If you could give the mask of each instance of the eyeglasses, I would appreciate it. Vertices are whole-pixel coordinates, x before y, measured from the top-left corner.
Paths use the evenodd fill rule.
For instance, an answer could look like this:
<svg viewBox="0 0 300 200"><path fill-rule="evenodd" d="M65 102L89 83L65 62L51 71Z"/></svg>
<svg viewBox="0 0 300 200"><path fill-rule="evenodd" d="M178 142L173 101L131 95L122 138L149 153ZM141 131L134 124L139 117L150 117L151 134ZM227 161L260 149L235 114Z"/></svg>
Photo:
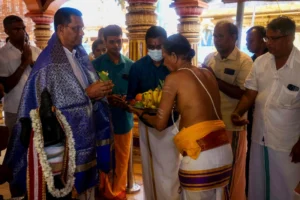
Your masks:
<svg viewBox="0 0 300 200"><path fill-rule="evenodd" d="M80 26L76 26L72 27L67 25L65 26L68 27L72 29L73 31L77 33L81 31L79 30L84 31L85 27Z"/></svg>
<svg viewBox="0 0 300 200"><path fill-rule="evenodd" d="M281 38L287 37L289 35L282 35L284 36L272 37L264 37L263 40L265 42L273 42Z"/></svg>

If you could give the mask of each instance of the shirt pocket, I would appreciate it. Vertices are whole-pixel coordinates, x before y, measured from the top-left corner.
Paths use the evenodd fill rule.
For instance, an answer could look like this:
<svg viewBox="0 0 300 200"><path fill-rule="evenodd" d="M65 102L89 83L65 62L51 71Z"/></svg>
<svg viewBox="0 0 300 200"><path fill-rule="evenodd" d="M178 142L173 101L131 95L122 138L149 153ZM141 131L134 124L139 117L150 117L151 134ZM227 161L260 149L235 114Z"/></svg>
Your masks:
<svg viewBox="0 0 300 200"><path fill-rule="evenodd" d="M299 91L293 91L289 90L286 86L281 86L281 89L279 95L277 99L277 103L281 106L285 108L290 108L295 107L296 102L298 105L299 103ZM298 99L298 104L297 102Z"/></svg>
<svg viewBox="0 0 300 200"><path fill-rule="evenodd" d="M222 75L222 80L230 84L233 84L236 77L237 71L234 69L229 68L225 68Z"/></svg>

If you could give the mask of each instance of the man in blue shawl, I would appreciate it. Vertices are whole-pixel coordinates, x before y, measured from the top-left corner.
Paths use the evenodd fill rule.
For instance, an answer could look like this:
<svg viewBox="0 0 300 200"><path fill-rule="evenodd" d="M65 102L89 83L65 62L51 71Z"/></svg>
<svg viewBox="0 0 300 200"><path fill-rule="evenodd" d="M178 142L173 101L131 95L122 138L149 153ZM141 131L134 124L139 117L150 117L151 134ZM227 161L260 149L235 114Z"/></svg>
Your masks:
<svg viewBox="0 0 300 200"><path fill-rule="evenodd" d="M54 106L59 109L66 118L72 130L75 143L76 157L75 181L74 188L79 195L91 190L98 183L97 169L106 173L110 173L112 160L111 153L111 126L108 105L105 96L111 92L113 85L110 81L106 82L100 82L98 76L89 60L88 56L81 44L82 40L84 27L80 11L72 8L61 8L55 13L54 20L55 32L49 41L47 46L39 56L25 85L18 113L18 119L29 116L30 111L39 107L41 95L42 91L46 88L50 93ZM27 149L21 144L20 139L21 126L18 122L14 129L14 134L10 141L4 163L8 165L13 171L13 181L10 182L10 186L12 197L25 195L26 188Z"/></svg>

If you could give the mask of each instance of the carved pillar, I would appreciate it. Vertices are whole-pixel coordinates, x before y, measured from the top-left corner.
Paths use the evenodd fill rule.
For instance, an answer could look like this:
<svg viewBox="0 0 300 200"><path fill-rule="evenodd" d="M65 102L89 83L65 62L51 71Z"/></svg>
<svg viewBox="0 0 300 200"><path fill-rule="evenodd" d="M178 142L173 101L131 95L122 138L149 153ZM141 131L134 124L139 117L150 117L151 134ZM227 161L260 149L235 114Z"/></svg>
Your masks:
<svg viewBox="0 0 300 200"><path fill-rule="evenodd" d="M180 33L188 39L191 44L193 49L194 49L196 54L192 62L193 65L198 66L198 44L200 40L200 16L202 13L203 9L208 7L207 3L204 2L200 0L174 0L174 1L170 6L175 8L177 14L180 17L178 27L178 32Z"/></svg>
<svg viewBox="0 0 300 200"><path fill-rule="evenodd" d="M24 16L30 17L35 23L35 27L34 32L36 40L36 43L39 48L44 49L47 45L48 41L50 38L52 34L51 25L50 25L53 21L53 19L55 12L59 9L61 5L67 1L68 0L24 0L25 3L29 12Z"/></svg>
<svg viewBox="0 0 300 200"><path fill-rule="evenodd" d="M50 38L52 34L51 27L50 25L53 21L53 17L54 15L51 16L51 15L46 16L42 13L36 13L38 14L30 13L30 12L25 15L29 17L35 22L35 27L34 32L36 40L36 44L40 49L44 49L47 45L48 41Z"/></svg>
<svg viewBox="0 0 300 200"><path fill-rule="evenodd" d="M130 4L127 8L128 12L126 15L126 22L128 33L127 35L129 40L129 58L135 61L141 58L147 54L146 50L147 50L146 46L145 37L146 32L152 25L156 25L157 17L154 11L156 8L155 4L158 0L126 0Z"/></svg>

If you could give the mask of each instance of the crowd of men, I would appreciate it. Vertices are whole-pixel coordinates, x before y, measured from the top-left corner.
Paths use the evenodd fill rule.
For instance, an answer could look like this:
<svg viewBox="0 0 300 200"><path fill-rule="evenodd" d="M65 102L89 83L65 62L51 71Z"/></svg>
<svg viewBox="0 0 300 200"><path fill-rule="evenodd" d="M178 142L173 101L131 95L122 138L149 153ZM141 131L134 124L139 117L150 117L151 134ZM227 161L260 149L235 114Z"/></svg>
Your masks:
<svg viewBox="0 0 300 200"><path fill-rule="evenodd" d="M247 47L253 54L252 58L237 48L236 43L239 36L237 27L229 21L219 21L214 28L213 36L216 51L208 55L200 66L192 66L191 61L195 54L187 39L178 33L168 37L163 27L153 26L146 31L145 39L148 55L134 62L120 53L122 46L122 29L116 25L110 25L99 30L98 39L92 44L92 54L88 55L82 46L83 30L84 26L81 11L71 8L61 8L54 14L54 33L43 51L29 44L26 26L20 17L12 15L5 18L3 24L8 40L5 46L0 49L0 97L4 96L3 109L5 113L5 123L10 133L9 142L3 165L11 169L12 177L9 181L11 196L32 199L107 199L122 200L126 199L127 172L132 138L133 112L139 117L139 133L143 175L144 199L149 200L209 199L214 200L230 199L235 200L287 200L300 199L300 96L299 92L300 82L300 52L293 44L295 37L296 26L294 21L284 16L273 19L266 27L254 26L247 31ZM162 100L155 116L151 115L145 111L137 109L126 104L139 94L155 88L165 79ZM109 80L100 82L98 72L108 72ZM52 141L47 133L52 133L59 136ZM50 166L50 175L46 173ZM44 109L49 104L51 109ZM65 136L59 135L63 131Z"/></svg>

